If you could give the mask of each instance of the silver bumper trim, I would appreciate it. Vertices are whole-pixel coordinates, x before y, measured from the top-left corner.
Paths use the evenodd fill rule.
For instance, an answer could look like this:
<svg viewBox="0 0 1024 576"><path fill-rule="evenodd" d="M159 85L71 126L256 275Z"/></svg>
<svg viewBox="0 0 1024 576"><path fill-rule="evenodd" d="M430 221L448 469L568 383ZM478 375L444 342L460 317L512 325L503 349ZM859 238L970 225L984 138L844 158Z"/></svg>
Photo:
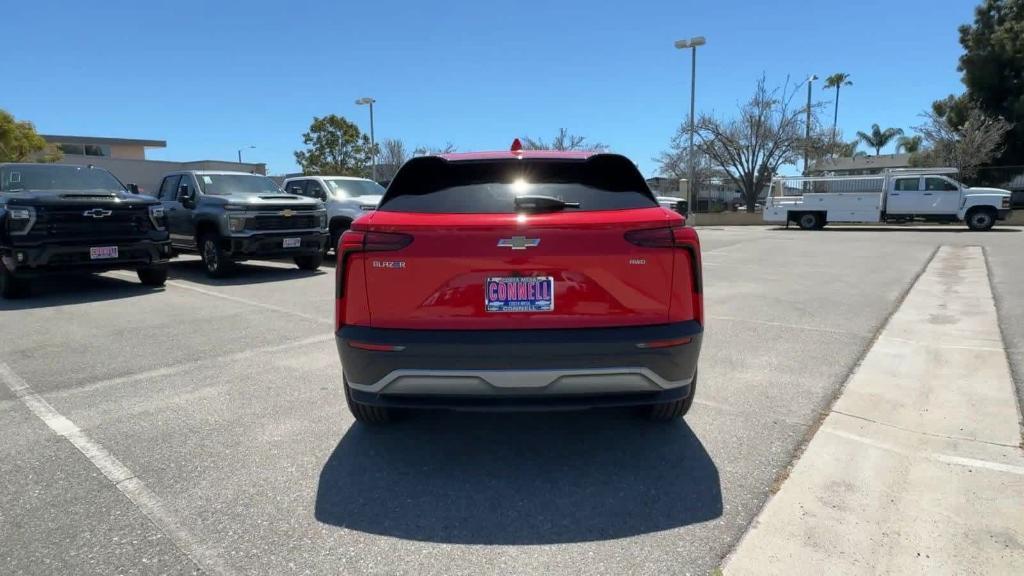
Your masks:
<svg viewBox="0 0 1024 576"><path fill-rule="evenodd" d="M617 393L632 392L656 392L688 386L692 379L674 381L666 380L645 367L623 367L619 368L606 368L551 370L395 370L376 383L366 384L347 382L351 388L362 392L388 394L409 394L484 395L525 394L548 395Z"/></svg>

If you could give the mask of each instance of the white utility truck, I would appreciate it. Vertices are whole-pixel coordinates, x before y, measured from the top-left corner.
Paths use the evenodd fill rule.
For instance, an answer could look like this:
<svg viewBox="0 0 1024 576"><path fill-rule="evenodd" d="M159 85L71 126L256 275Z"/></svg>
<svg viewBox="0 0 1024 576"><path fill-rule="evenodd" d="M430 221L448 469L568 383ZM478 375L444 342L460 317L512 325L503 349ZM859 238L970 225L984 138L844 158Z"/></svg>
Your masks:
<svg viewBox="0 0 1024 576"><path fill-rule="evenodd" d="M815 177L787 177L774 179L763 210L763 221L774 223L795 223L804 229L819 229L830 223L876 223L917 221L948 222L964 222L972 230L980 231L992 228L996 221L1008 218L1011 212L1011 192L1002 189L967 187L951 177L958 171L949 167L923 169L891 169L879 175Z"/></svg>

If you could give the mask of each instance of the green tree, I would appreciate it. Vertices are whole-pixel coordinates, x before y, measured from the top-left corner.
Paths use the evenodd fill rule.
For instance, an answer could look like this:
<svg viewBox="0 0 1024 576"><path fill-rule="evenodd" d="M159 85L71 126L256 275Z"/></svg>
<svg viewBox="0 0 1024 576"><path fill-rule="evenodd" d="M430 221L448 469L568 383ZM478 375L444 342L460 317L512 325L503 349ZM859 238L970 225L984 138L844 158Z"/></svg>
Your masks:
<svg viewBox="0 0 1024 576"><path fill-rule="evenodd" d="M898 128L888 128L881 130L878 124L873 124L870 134L858 130L857 134L858 138L868 146L875 149L877 157L880 153L880 150L886 146L893 140L899 136L903 135L903 130Z"/></svg>
<svg viewBox="0 0 1024 576"><path fill-rule="evenodd" d="M913 136L901 136L897 141L896 149L897 153L902 152L911 154L919 152L923 144L923 137L920 135L915 135Z"/></svg>
<svg viewBox="0 0 1024 576"><path fill-rule="evenodd" d="M36 160L49 162L61 159L61 152L49 144L40 136L36 132L33 125L27 121L18 121L9 113L0 108L0 162L19 162Z"/></svg>
<svg viewBox="0 0 1024 576"><path fill-rule="evenodd" d="M1024 165L1024 0L984 0L975 10L974 24L959 27L959 40L965 51L959 60L958 70L962 72L962 80L966 88L966 95L950 96L933 104L933 112L946 119L952 128L958 128L967 121L972 108L976 106L988 117L1006 119L1012 126L1001 153L993 162L999 165Z"/></svg>
<svg viewBox="0 0 1024 576"><path fill-rule="evenodd" d="M848 73L840 72L828 76L825 81L824 89L836 89L836 95L834 105L834 116L832 130L832 141L836 142L836 133L838 116L839 96L841 87L846 86L852 86L852 82Z"/></svg>
<svg viewBox="0 0 1024 576"><path fill-rule="evenodd" d="M371 171L372 151L369 137L361 132L357 126L343 117L332 114L322 117L314 117L309 129L302 137L307 149L294 152L295 159L306 174L321 174L368 177Z"/></svg>

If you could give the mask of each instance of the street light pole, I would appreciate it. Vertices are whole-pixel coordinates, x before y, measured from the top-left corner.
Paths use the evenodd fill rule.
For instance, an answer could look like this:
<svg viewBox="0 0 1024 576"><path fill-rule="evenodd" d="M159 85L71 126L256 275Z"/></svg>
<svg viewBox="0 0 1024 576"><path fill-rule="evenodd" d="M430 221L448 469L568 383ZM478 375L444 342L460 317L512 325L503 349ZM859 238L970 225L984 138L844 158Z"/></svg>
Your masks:
<svg viewBox="0 0 1024 576"><path fill-rule="evenodd" d="M812 74L807 81L807 103L805 129L804 158L804 175L807 175L809 167L809 155L810 139L811 115L812 83L818 78L816 74Z"/></svg>
<svg viewBox="0 0 1024 576"><path fill-rule="evenodd" d="M238 149L237 151L238 155L238 163L241 164L242 162L242 150L245 149L255 149L255 145L250 145L250 146Z"/></svg>
<svg viewBox="0 0 1024 576"><path fill-rule="evenodd" d="M376 100L367 96L356 101L357 105L369 105L370 123L371 155L372 178L375 182L377 179L377 170L376 153L374 129L374 120L373 105Z"/></svg>
<svg viewBox="0 0 1024 576"><path fill-rule="evenodd" d="M687 202L688 220L692 225L695 220L696 206L693 202L694 190L696 183L696 175L694 145L695 127L695 94L696 72L696 47L706 44L706 38L699 36L686 40L680 40L673 43L677 49L684 49L688 48L692 49L691 60L691 90L690 105L688 159L688 173ZM699 205L699 193L697 193L697 202Z"/></svg>

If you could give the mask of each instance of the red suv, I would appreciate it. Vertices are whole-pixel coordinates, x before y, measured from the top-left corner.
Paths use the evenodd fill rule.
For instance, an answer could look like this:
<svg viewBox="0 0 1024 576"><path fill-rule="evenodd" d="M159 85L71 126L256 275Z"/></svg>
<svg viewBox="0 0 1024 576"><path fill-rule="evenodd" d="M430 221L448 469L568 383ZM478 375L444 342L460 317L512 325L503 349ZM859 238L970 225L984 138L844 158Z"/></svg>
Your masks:
<svg viewBox="0 0 1024 576"><path fill-rule="evenodd" d="M642 406L652 419L674 419L687 413L694 396L703 320L699 239L680 214L660 207L634 164L622 155L586 152L521 151L515 143L511 151L419 157L406 162L392 181L377 210L358 219L339 242L336 293L336 337L343 368L346 399L353 415L362 422L386 422L396 408L434 408L468 410L572 409L605 406Z"/></svg>

